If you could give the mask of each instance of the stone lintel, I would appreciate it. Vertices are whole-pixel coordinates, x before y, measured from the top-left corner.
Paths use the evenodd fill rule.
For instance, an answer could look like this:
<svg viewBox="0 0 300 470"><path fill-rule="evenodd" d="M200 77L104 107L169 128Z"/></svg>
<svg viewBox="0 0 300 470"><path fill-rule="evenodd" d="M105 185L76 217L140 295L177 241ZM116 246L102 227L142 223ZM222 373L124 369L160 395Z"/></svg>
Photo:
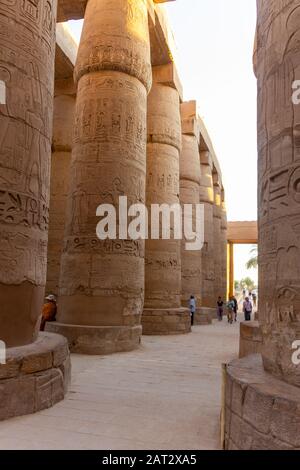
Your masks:
<svg viewBox="0 0 300 470"><path fill-rule="evenodd" d="M182 130L182 134L188 135L192 135L196 137L199 145L200 145L200 132L197 119L197 111L196 107L197 107L196 101L185 102L181 103L181 116Z"/></svg>
<svg viewBox="0 0 300 470"><path fill-rule="evenodd" d="M71 373L70 356L67 341L64 337L47 333L39 333L37 340L29 345L7 349L6 360L6 364L0 365L0 421L6 419L27 414L31 414L50 407L63 399L66 393L70 381Z"/></svg>
<svg viewBox="0 0 300 470"><path fill-rule="evenodd" d="M222 174L218 159L216 154L210 137L205 125L204 121L199 117L198 118L198 124L200 131L201 136L200 143L200 152L205 151L209 151L215 168L216 170L219 175L220 181L222 181Z"/></svg>
<svg viewBox="0 0 300 470"><path fill-rule="evenodd" d="M225 436L225 450L300 450L300 395L298 387L288 384L274 377L264 370L260 354L253 354L242 359L233 361L227 366L226 377L226 385Z"/></svg>
<svg viewBox="0 0 300 470"><path fill-rule="evenodd" d="M169 64L152 67L153 77L153 81L157 83L172 87L178 91L181 102L183 95L183 90L182 86L176 67L174 63L167 63Z"/></svg>
<svg viewBox="0 0 300 470"><path fill-rule="evenodd" d="M201 150L200 153L200 159L201 165L207 165L211 167L212 170L213 168L213 161L210 152L207 150Z"/></svg>
<svg viewBox="0 0 300 470"><path fill-rule="evenodd" d="M228 240L230 243L247 244L258 244L258 226L257 221L234 221L232 222L228 222Z"/></svg>
<svg viewBox="0 0 300 470"><path fill-rule="evenodd" d="M56 27L56 43L55 66L55 80L69 79L73 79L74 68L77 56L78 46L75 40L69 30L68 26L65 24L58 24Z"/></svg>

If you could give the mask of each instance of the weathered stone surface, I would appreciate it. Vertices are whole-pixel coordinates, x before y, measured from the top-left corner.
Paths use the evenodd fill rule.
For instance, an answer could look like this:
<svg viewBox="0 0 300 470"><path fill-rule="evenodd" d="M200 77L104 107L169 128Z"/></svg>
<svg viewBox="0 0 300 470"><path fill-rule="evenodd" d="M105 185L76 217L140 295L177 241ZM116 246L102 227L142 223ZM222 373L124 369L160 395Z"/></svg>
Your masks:
<svg viewBox="0 0 300 470"><path fill-rule="evenodd" d="M54 101L54 116L53 118L54 124L52 150L51 173L51 186L49 228L47 270L47 275L46 294L58 294L61 256L62 255L65 224L65 219L67 204L67 195L69 191L69 182L74 122L75 100L75 95L56 94Z"/></svg>
<svg viewBox="0 0 300 470"><path fill-rule="evenodd" d="M150 50L146 0L137 3L103 0L90 0L87 6L84 26L75 69L75 76L78 83L75 124L75 135L71 168L64 245L61 266L58 324L67 336L73 336L73 325L87 327L86 334L91 334L95 341L97 350L100 327L104 327L103 334L105 338L107 327L115 327L117 332L132 328L133 332L142 331L139 327L143 304L144 278L144 242L127 239L100 241L96 235L96 227L99 220L96 216L96 210L99 205L105 203L113 204L117 212L119 207L119 196L127 196L129 205L145 202L146 156L146 107L147 93L151 85ZM83 340L83 348L88 350L88 338ZM70 325L70 333L65 332L65 325ZM94 338L94 329L98 332Z"/></svg>
<svg viewBox="0 0 300 470"><path fill-rule="evenodd" d="M221 194L221 256L220 260L221 266L221 293L220 295L224 301L227 299L227 275L228 267L227 263L228 263L227 257L228 251L228 234L227 213L225 195L225 191L222 187Z"/></svg>
<svg viewBox="0 0 300 470"><path fill-rule="evenodd" d="M157 69L153 67L153 85L148 98L147 131L147 181L146 196L147 206L150 210L151 204L179 204L179 154L182 146L179 94L175 87L176 83L170 84L169 79L165 82L161 67ZM151 334L151 327L153 326L152 334L168 334L168 327L173 334L177 324L179 333L189 329L184 325L186 314L181 309L181 240L174 240L174 222L171 221L171 239L146 240L145 278L145 297L144 312L142 320L144 334ZM167 318L163 325L155 326L155 321L161 318L164 311ZM183 317L181 321L173 321L170 309L174 309L173 319L178 319L178 312L182 313ZM153 322L149 321L149 317L153 314Z"/></svg>
<svg viewBox="0 0 300 470"><path fill-rule="evenodd" d="M226 449L233 447L240 450L286 450L299 448L300 414L300 396L298 388L288 384L276 378L264 370L260 354L255 354L242 359L234 361L227 366L226 389Z"/></svg>
<svg viewBox="0 0 300 470"><path fill-rule="evenodd" d="M183 308L177 308L179 309L172 308L174 309L144 309L142 322L143 326L143 335L174 335L190 333L191 331L191 319L190 314L188 310Z"/></svg>
<svg viewBox="0 0 300 470"><path fill-rule="evenodd" d="M181 106L181 118L183 134L182 137L182 150L180 154L180 203L184 208L184 204L192 204L195 209L195 204L200 204L200 184L201 172L199 150L199 144L200 134L197 125L196 115L192 116L187 111L184 102ZM186 242L188 241L183 238L181 246L181 261L182 305L188 307L188 302L191 295L195 296L197 307L201 307L201 266L202 254L200 250L196 251L190 251L186 249ZM195 210L193 210L193 229L195 231ZM190 128L184 125L187 121L191 124Z"/></svg>
<svg viewBox="0 0 300 470"><path fill-rule="evenodd" d="M240 342L239 357L242 358L248 355L253 354L260 353L262 349L262 334L260 325L258 321L253 321L251 322L242 322L240 325Z"/></svg>
<svg viewBox="0 0 300 470"><path fill-rule="evenodd" d="M67 391L70 380L70 357L66 339L61 336L47 333L40 333L35 342L25 346L7 349L7 363L0 366L0 420L31 413L47 408L62 400Z"/></svg>
<svg viewBox="0 0 300 470"><path fill-rule="evenodd" d="M291 358L293 353L292 343L300 338L300 268L299 259L300 249L299 226L300 189L299 145L300 105L293 105L292 96L293 91L292 86L294 80L299 78L300 70L299 56L300 52L300 9L298 1L280 2L258 0L257 50L255 55L258 84L258 127L259 179L259 237L260 255L259 266L260 288L259 311L263 337L263 347L262 352L265 369L294 385L300 386L300 367L292 364Z"/></svg>
<svg viewBox="0 0 300 470"><path fill-rule="evenodd" d="M0 295L1 309L0 313L1 339L10 347L27 344L35 339L38 329L37 323L40 315L46 279L46 262L48 219L53 96L56 7L56 0L42 0L33 4L26 2L0 2L0 29L3 33L0 40L0 79L6 83L6 105L0 105L0 203L1 207L0 226Z"/></svg>
<svg viewBox="0 0 300 470"><path fill-rule="evenodd" d="M222 266L223 262L223 248L224 244L222 238L222 205L221 186L221 182L218 173L214 167L212 176L213 176L214 201L213 210L213 239L214 247L213 251L214 259L214 299L216 305L218 297L224 295L223 289L223 285L222 276L223 270Z"/></svg>
<svg viewBox="0 0 300 470"><path fill-rule="evenodd" d="M196 313L194 315L194 325L208 325L212 324L212 318L210 314L204 313L201 309L197 309Z"/></svg>
<svg viewBox="0 0 300 470"><path fill-rule="evenodd" d="M111 354L117 352L130 351L137 348L139 345L142 332L142 328L140 325L134 326L97 326L75 325L67 325L56 322L52 322L46 324L46 330L54 333L58 332L67 338L69 346L71 352L80 354L97 355L102 355Z"/></svg>
<svg viewBox="0 0 300 470"><path fill-rule="evenodd" d="M200 154L201 168L200 191L200 201L204 206L204 245L201 251L202 261L201 259L202 273L202 289L202 306L216 310L215 287L214 289L215 279L214 254L214 230L213 213L214 195L212 175L212 161L209 152L203 150Z"/></svg>

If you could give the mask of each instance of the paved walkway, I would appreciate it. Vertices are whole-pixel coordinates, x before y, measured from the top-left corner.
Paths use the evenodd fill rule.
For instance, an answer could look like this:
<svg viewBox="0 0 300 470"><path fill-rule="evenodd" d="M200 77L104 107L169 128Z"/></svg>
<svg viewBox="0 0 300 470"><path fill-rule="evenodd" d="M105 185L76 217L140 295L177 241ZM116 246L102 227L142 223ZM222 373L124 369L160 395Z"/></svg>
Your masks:
<svg viewBox="0 0 300 470"><path fill-rule="evenodd" d="M66 399L52 408L33 415L13 419L0 423L0 449L93 449L97 450L180 449L219 449L219 424L221 393L221 363L228 361L237 356L239 328L238 323L230 327L225 320L221 323L216 322L212 325L195 327L190 335L171 337L143 337L143 346L137 351L104 357L72 355L73 373L72 385Z"/></svg>

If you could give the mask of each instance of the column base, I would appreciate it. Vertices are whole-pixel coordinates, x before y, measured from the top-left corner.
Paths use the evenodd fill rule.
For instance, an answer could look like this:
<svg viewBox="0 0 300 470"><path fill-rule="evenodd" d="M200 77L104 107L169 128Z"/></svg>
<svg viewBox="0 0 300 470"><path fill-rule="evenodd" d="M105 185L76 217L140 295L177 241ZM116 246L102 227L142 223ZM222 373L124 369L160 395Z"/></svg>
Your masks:
<svg viewBox="0 0 300 470"><path fill-rule="evenodd" d="M66 339L61 336L43 332L39 334L37 339L34 343L20 347L8 348L6 352L6 364L0 365L0 420L4 420L10 418L34 413L38 411L52 407L55 404L64 399L71 377L71 369L70 356L68 346Z"/></svg>
<svg viewBox="0 0 300 470"><path fill-rule="evenodd" d="M73 353L92 355L108 355L114 353L131 351L139 347L141 341L142 329L140 325L131 327L119 326L91 326L64 324L56 322L48 322L46 325L46 330L54 333L58 333L66 337L68 341L70 350Z"/></svg>
<svg viewBox="0 0 300 470"><path fill-rule="evenodd" d="M225 446L226 450L300 450L300 397L299 388L288 384L274 377L264 370L261 357L258 353L239 360L235 360L228 365L226 376L226 417Z"/></svg>
<svg viewBox="0 0 300 470"><path fill-rule="evenodd" d="M198 308L194 316L194 324L195 326L200 325L208 325L212 324L212 314L209 312L203 311L202 308Z"/></svg>
<svg viewBox="0 0 300 470"><path fill-rule="evenodd" d="M250 322L242 322L240 325L240 336L239 357L242 358L248 356L248 355L261 353L262 347L262 334L260 326L258 321L252 321Z"/></svg>
<svg viewBox="0 0 300 470"><path fill-rule="evenodd" d="M201 307L197 310L199 310L200 314L205 315L206 315L211 319L211 323L212 321L217 319L217 310L216 308L206 307Z"/></svg>
<svg viewBox="0 0 300 470"><path fill-rule="evenodd" d="M179 308L175 309L144 309L142 319L143 335L173 335L186 334L191 332L191 318L189 310L184 308Z"/></svg>

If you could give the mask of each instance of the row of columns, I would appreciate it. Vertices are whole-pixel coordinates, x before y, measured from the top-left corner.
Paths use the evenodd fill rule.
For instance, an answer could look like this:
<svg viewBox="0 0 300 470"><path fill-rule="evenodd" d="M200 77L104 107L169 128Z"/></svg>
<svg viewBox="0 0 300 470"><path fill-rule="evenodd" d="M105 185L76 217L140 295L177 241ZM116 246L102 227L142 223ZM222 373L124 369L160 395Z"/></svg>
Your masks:
<svg viewBox="0 0 300 470"><path fill-rule="evenodd" d="M105 353L136 348L140 341L142 314L144 331L162 333L191 331L187 302L189 294L195 294L199 305L206 305L202 285L202 254L193 255L184 251L180 240L149 240L145 242L128 239L99 241L95 231L98 221L96 210L101 203L112 203L118 210L119 196L128 195L128 203L156 203L201 202L201 159L199 155L199 136L182 131L180 108L181 92L173 64L151 68L150 45L148 25L148 1L142 0L138 3L103 0L89 0L74 75L77 92L68 82L61 83L53 96L56 8L56 0L34 7L24 2L18 7L16 15L12 8L1 7L3 26L16 43L1 41L1 77L7 85L7 104L1 107L1 234L2 242L0 275L1 319L1 339L10 347L31 344L37 337L47 275L47 293L59 294L57 322L48 326L49 331L61 333L67 337L73 350L90 353ZM26 47L30 27L34 41L31 54ZM48 265L47 258L50 187L51 170L51 196ZM52 161L50 165L53 109L54 101L54 129ZM218 293L214 291L210 299L213 308ZM219 246L219 233L215 232L218 239L214 243Z"/></svg>

